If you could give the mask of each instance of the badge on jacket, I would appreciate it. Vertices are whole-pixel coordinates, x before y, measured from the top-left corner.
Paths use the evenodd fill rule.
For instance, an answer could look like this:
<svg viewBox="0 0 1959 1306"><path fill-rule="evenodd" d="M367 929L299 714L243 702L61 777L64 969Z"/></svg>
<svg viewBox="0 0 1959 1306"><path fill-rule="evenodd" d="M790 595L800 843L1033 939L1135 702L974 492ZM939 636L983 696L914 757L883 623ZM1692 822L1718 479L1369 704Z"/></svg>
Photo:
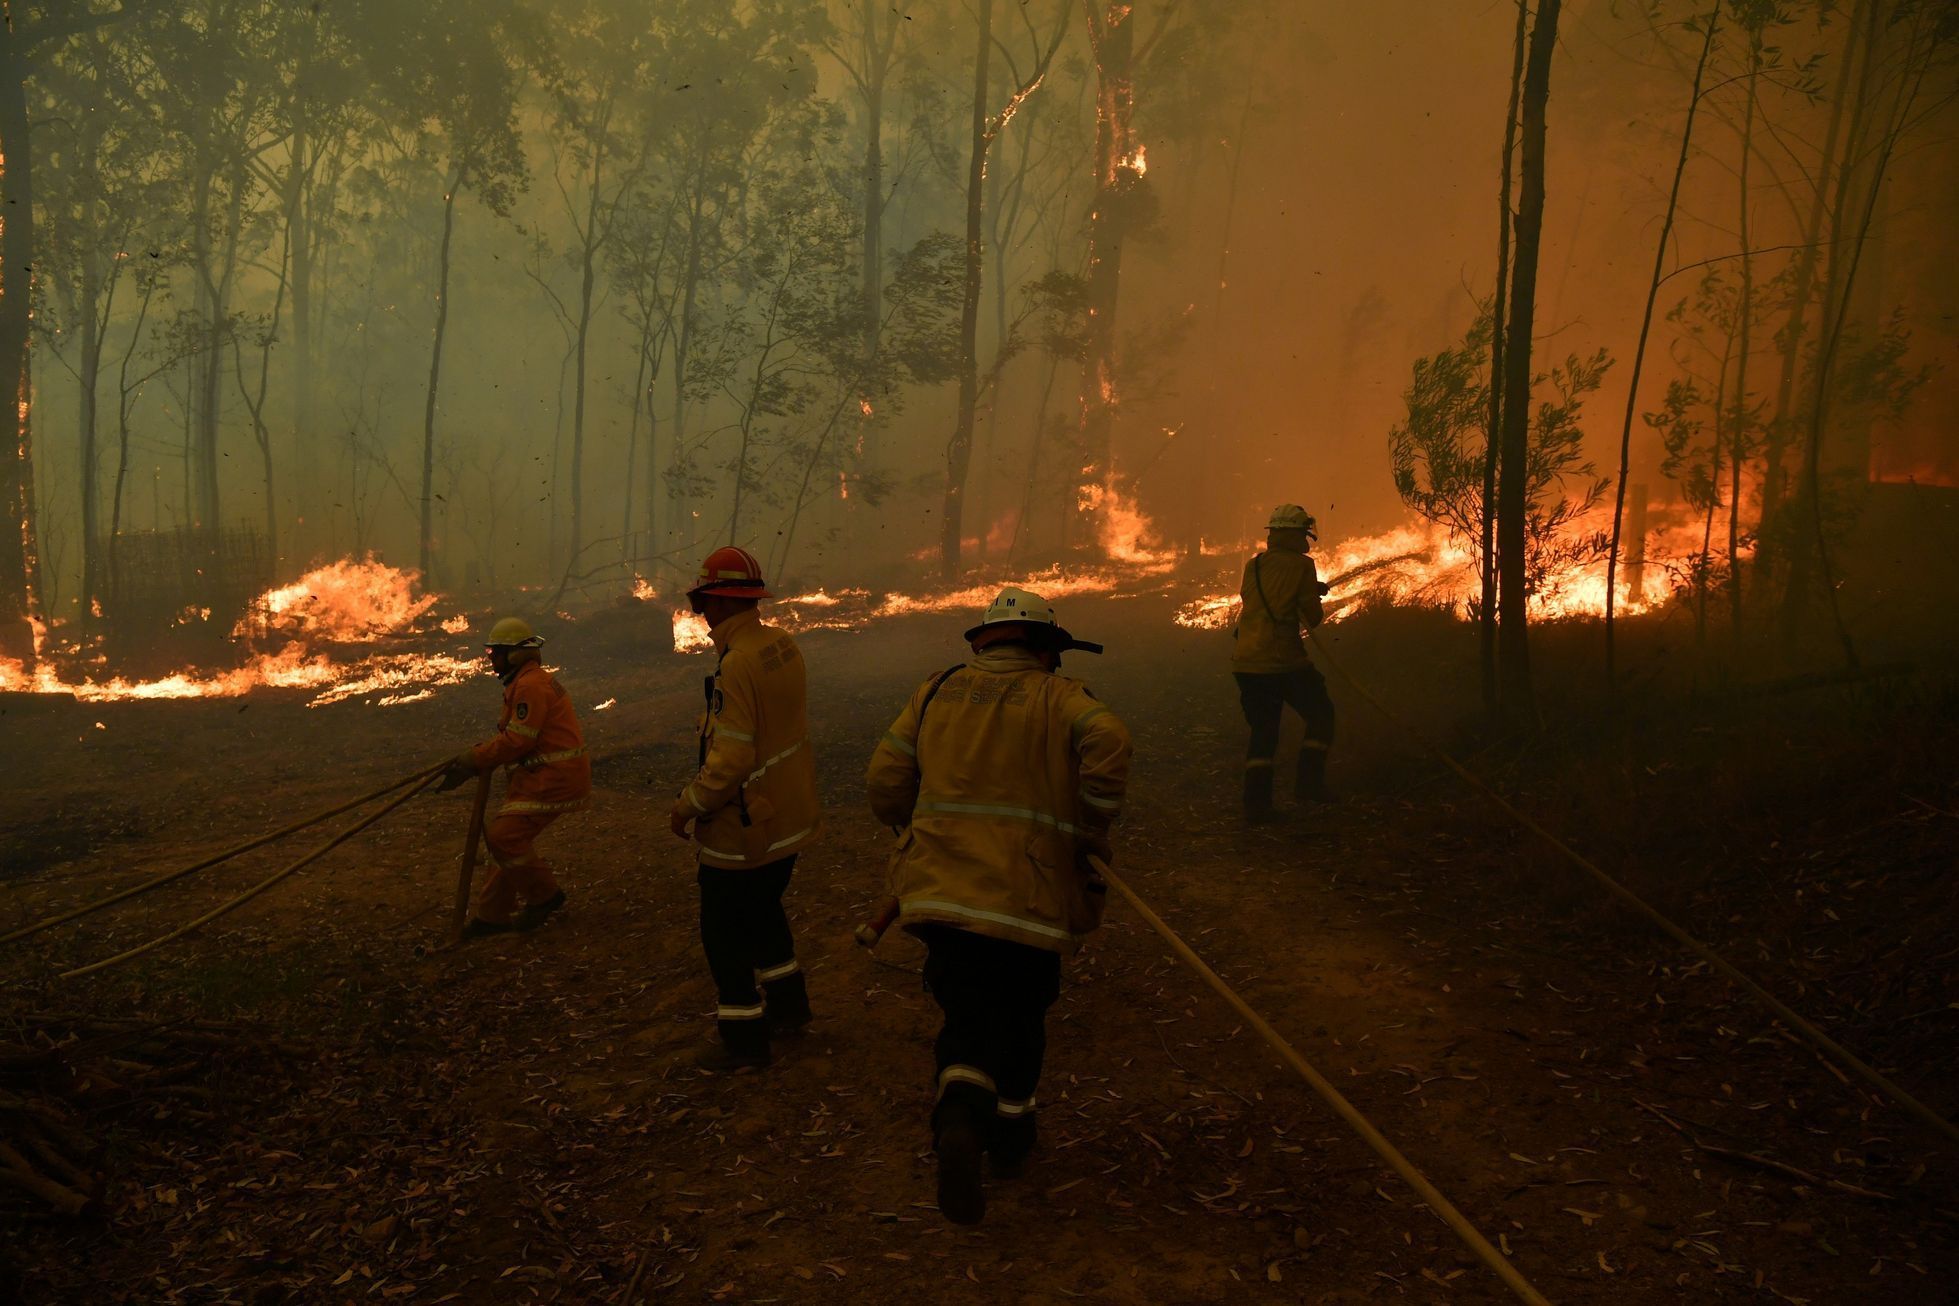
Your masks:
<svg viewBox="0 0 1959 1306"><path fill-rule="evenodd" d="M515 719L521 722L526 719L530 706L528 702L520 702L516 705L515 712Z"/></svg>

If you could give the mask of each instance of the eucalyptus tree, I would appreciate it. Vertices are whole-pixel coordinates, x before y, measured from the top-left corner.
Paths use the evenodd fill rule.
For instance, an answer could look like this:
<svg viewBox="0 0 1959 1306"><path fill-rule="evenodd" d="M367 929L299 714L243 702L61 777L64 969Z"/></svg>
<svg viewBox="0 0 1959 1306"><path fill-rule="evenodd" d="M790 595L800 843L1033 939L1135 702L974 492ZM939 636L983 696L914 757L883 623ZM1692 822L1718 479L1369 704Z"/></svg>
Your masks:
<svg viewBox="0 0 1959 1306"><path fill-rule="evenodd" d="M436 548L434 511L437 419L458 200L467 193L495 216L506 216L529 178L517 127L518 98L528 63L548 50L531 15L513 0L486 0L468 5L397 5L384 0L363 0L358 21L364 60L388 115L423 136L424 147L440 173L442 223L432 286L434 320L423 415L419 502L418 557L423 575L433 580Z"/></svg>
<svg viewBox="0 0 1959 1306"><path fill-rule="evenodd" d="M32 658L35 644L28 619L36 613L38 577L29 359L34 271L37 261L33 144L30 127L29 88L54 54L83 34L135 16L121 4L95 5L86 0L41 0L9 5L0 26L0 199L8 218L0 227L0 396L10 396L14 418L0 454L0 655Z"/></svg>
<svg viewBox="0 0 1959 1306"><path fill-rule="evenodd" d="M992 0L979 0L968 165L965 192L965 251L961 313L959 388L954 430L947 447L946 474L941 517L941 567L949 577L960 570L965 497L970 465L979 388L977 330L984 268L983 212L988 151L1025 101L1039 89L1068 31L1068 0L1062 0L1048 33L1042 33L1026 6L1016 8L1022 29L1011 40L995 37L992 27ZM990 58L997 43L1008 67L1012 89L1000 92L997 109L989 85ZM995 267L996 278L1005 270Z"/></svg>
<svg viewBox="0 0 1959 1306"><path fill-rule="evenodd" d="M1499 455L1496 544L1498 555L1498 665L1499 711L1511 722L1520 723L1531 702L1528 632L1526 557L1532 334L1535 317L1537 266L1546 190L1545 149L1550 78L1561 0L1540 0L1532 25L1520 98L1519 207L1516 220L1504 364Z"/></svg>

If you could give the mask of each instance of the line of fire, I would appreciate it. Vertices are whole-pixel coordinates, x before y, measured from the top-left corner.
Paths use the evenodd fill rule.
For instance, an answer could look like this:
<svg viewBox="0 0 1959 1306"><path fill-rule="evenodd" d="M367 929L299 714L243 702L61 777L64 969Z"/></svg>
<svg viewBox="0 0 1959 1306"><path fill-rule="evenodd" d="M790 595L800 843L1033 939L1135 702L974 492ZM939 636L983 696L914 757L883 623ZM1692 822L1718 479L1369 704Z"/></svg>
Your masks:
<svg viewBox="0 0 1959 1306"><path fill-rule="evenodd" d="M1959 223L1959 6L1951 0L973 1L908 6L846 0L29 0L0 6L0 391L16 398L0 476L0 1029L0 1297L23 1302L881 1300L1950 1301L1959 1246Z"/></svg>

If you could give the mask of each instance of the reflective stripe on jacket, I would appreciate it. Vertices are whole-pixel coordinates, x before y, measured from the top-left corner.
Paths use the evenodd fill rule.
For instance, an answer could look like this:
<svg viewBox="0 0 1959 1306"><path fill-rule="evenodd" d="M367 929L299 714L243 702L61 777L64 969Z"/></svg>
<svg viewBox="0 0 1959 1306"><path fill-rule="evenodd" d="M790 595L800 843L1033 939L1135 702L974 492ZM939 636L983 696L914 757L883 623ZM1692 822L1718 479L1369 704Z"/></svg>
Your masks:
<svg viewBox="0 0 1959 1306"><path fill-rule="evenodd" d="M591 766L580 727L567 693L537 660L520 665L506 684L497 735L471 750L479 769L510 767L500 813L532 813L569 811L584 806L591 791Z"/></svg>
<svg viewBox="0 0 1959 1306"><path fill-rule="evenodd" d="M807 736L806 669L797 645L788 633L763 624L753 609L732 616L710 633L719 653L709 707L700 724L705 762L682 792L680 802L697 817L694 829L701 861L723 867L761 866L792 855L809 844L821 828L814 760Z"/></svg>
<svg viewBox="0 0 1959 1306"><path fill-rule="evenodd" d="M904 924L937 922L1067 955L1100 923L1105 895L1082 870L1079 840L1103 836L1120 813L1131 754L1130 735L1119 719L1078 681L1050 673L1023 647L992 648L945 677L922 684L874 752L866 778L871 805L880 822L906 827L892 862L892 886Z"/></svg>
<svg viewBox="0 0 1959 1306"><path fill-rule="evenodd" d="M1267 674L1291 671L1311 664L1300 633L1321 624L1323 613L1316 569L1310 556L1283 549L1269 549L1247 562L1241 585L1241 613L1236 631L1232 670L1237 673Z"/></svg>

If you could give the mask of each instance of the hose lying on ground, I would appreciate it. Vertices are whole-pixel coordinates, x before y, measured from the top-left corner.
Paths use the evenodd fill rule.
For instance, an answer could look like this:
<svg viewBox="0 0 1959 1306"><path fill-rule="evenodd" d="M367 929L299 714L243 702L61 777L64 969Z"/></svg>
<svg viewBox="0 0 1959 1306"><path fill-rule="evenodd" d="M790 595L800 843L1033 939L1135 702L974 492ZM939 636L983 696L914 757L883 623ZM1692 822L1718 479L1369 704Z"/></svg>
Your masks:
<svg viewBox="0 0 1959 1306"><path fill-rule="evenodd" d="M169 942L182 937L251 900L362 830L374 824L432 784L440 772L439 766L420 776L418 783L376 811L363 817L297 860L287 865L250 888L182 926L117 955L60 973L59 978L70 979L105 969L143 955Z"/></svg>
<svg viewBox="0 0 1959 1306"><path fill-rule="evenodd" d="M1393 1170L1402 1177L1484 1265L1493 1271L1520 1301L1548 1306L1548 1300L1464 1217L1458 1209L1345 1097L1232 989L1223 979L1116 874L1098 858L1090 858L1095 869L1170 946L1177 956L1232 1007Z"/></svg>
<svg viewBox="0 0 1959 1306"><path fill-rule="evenodd" d="M394 781L360 797L349 800L182 868L163 873L102 898L0 935L0 944L10 943L140 895L284 838L420 780L426 780L440 772L448 763L441 763Z"/></svg>
<svg viewBox="0 0 1959 1306"><path fill-rule="evenodd" d="M1385 719L1503 811L1589 875L1598 884L1683 947L1690 950L1744 990L1818 1050L1831 1057L1951 1142L1959 1143L1959 1128L1841 1045L1707 945L1685 931L1597 865L1508 801L1501 793L1389 709L1330 655L1324 643L1314 636L1313 643L1330 666Z"/></svg>

